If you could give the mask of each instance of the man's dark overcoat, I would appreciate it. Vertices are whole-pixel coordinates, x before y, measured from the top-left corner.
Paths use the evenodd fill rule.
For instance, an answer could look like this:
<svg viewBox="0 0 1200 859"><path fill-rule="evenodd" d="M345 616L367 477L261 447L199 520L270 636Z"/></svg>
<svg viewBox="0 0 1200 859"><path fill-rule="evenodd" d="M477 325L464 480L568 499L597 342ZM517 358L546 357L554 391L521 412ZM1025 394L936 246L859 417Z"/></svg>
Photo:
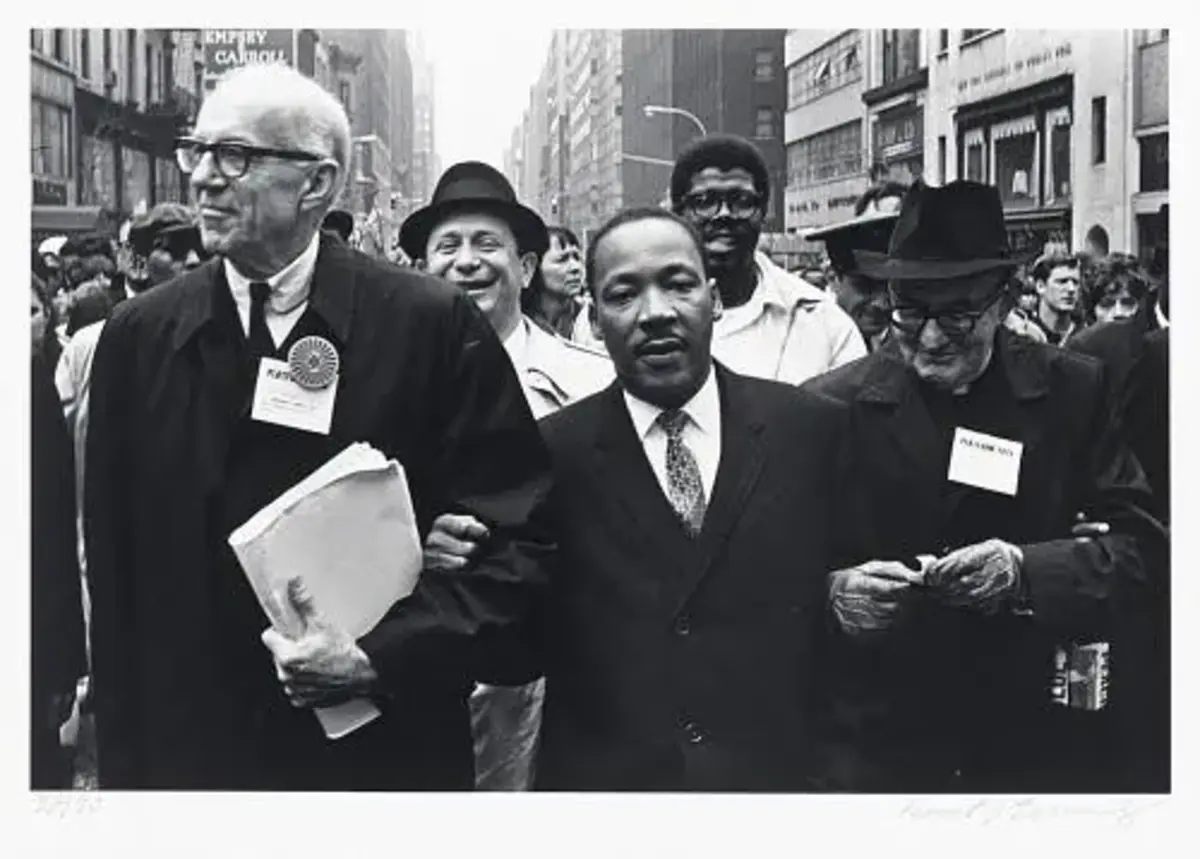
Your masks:
<svg viewBox="0 0 1200 859"><path fill-rule="evenodd" d="M732 791L815 790L813 712L818 702L826 624L826 580L839 518L839 446L845 435L845 409L832 401L777 383L740 376L718 366L723 448L701 535L693 541L679 524L636 435L619 383L540 422L554 461L555 478L550 509L558 537L558 563L542 611L538 653L544 660L546 694L535 788L545 790Z"/></svg>
<svg viewBox="0 0 1200 859"><path fill-rule="evenodd" d="M831 722L840 742L828 763L830 782L845 789L880 791L1038 791L1111 789L1125 777L1122 742L1110 707L1094 713L1051 703L1054 651L1058 645L1107 641L1112 647L1111 699L1119 700L1142 665L1128 663L1122 640L1129 620L1162 586L1157 564L1146 563L1146 554L1161 550L1164 532L1148 511L1151 504L1144 475L1114 430L1101 365L1092 359L1001 332L990 368L965 396L936 407L901 360L895 341L868 357L813 380L805 387L849 404L857 515L848 564L873 559L909 561L998 537L1021 547L1033 614L1005 611L993 616L942 608L919 596L903 626L873 641L838 640ZM953 423L1024 444L1016 497L947 481ZM1073 539L1070 530L1079 511L1112 526L1108 537Z"/></svg>
<svg viewBox="0 0 1200 859"><path fill-rule="evenodd" d="M548 487L548 457L514 372L489 324L463 294L445 283L371 259L323 236L307 308L278 353L282 359L296 338L313 333L330 339L341 355L341 371L331 431L327 437L249 420L255 374L220 260L121 305L104 330L95 358L86 496L89 572L94 604L93 648L101 783L106 787L196 789L468 789L472 782L472 757L466 700L473 679L507 674L502 640L523 618L540 583L548 543L530 522ZM405 467L422 536L438 513L467 511L491 526L493 534L469 576L425 574L414 592L359 642L381 676L380 719L340 741L326 741L313 714L289 707L260 634L267 623L224 540L240 522L353 442L368 442Z"/></svg>

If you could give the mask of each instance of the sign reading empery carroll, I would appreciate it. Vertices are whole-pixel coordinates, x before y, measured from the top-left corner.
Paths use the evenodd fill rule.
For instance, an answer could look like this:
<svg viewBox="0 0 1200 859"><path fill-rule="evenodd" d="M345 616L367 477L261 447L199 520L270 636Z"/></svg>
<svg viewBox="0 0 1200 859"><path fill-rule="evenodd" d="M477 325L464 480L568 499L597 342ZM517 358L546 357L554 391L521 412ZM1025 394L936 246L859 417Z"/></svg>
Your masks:
<svg viewBox="0 0 1200 859"><path fill-rule="evenodd" d="M234 68L245 65L260 63L281 63L291 66L295 66L295 31L290 29L276 29L242 30L216 29L205 30L203 35L206 88L211 89L222 74Z"/></svg>

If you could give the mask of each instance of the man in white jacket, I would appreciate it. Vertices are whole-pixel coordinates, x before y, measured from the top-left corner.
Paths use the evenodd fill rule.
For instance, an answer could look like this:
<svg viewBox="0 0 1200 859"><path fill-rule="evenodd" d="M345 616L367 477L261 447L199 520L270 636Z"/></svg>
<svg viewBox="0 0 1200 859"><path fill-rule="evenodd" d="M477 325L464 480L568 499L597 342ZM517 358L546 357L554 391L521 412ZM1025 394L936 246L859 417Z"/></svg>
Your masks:
<svg viewBox="0 0 1200 859"><path fill-rule="evenodd" d="M829 294L778 267L757 248L771 193L769 174L761 153L748 141L733 135L712 135L699 140L681 154L673 169L670 188L672 208L695 225L704 239L709 273L716 279L724 314L714 328L712 349L714 358L738 373L796 385L866 354L866 347L854 323Z"/></svg>

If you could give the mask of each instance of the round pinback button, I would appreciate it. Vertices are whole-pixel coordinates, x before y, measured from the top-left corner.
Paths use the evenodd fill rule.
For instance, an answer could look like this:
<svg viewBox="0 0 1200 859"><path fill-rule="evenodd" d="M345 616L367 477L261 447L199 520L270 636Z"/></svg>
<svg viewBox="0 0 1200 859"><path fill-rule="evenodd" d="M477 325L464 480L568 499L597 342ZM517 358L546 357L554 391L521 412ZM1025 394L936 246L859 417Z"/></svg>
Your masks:
<svg viewBox="0 0 1200 859"><path fill-rule="evenodd" d="M288 362L292 378L299 385L308 390L320 390L329 386L337 376L340 365L339 355L332 343L320 336L310 335L300 339L289 349Z"/></svg>

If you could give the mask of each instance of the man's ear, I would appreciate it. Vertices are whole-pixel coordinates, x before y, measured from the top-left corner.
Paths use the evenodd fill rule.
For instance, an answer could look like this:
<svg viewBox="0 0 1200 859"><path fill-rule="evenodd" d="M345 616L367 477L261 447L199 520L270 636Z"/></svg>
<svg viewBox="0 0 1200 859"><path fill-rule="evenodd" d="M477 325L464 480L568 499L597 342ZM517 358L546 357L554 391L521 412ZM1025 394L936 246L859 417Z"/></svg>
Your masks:
<svg viewBox="0 0 1200 859"><path fill-rule="evenodd" d="M537 254L532 252L528 252L521 255L520 259L522 268L522 290L529 288L540 263L540 260Z"/></svg>
<svg viewBox="0 0 1200 859"><path fill-rule="evenodd" d="M713 311L712 315L715 322L723 317L723 305L719 289L715 278L710 278L708 282L712 297Z"/></svg>
<svg viewBox="0 0 1200 859"><path fill-rule="evenodd" d="M320 163L309 179L302 201L303 207L312 208L328 203L332 207L334 190L340 168L333 160L325 160Z"/></svg>

